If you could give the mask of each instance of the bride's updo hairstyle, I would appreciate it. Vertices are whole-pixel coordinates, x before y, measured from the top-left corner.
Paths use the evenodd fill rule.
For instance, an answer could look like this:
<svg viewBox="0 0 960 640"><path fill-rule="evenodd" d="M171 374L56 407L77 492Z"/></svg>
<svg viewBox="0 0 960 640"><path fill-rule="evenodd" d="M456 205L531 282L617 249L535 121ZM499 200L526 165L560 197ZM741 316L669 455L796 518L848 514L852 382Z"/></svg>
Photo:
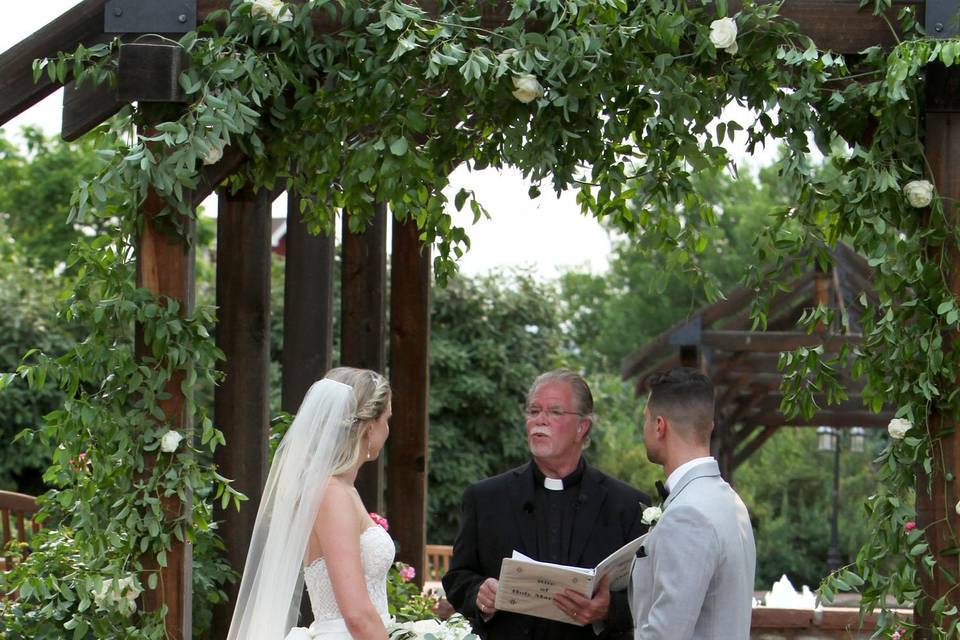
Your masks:
<svg viewBox="0 0 960 640"><path fill-rule="evenodd" d="M334 455L332 475L339 475L351 469L360 459L364 438L372 422L379 418L386 410L391 397L389 382L384 376L371 370L348 367L338 367L329 371L325 377L352 387L357 408L352 418L344 427L347 431L346 436L342 441L342 446Z"/></svg>

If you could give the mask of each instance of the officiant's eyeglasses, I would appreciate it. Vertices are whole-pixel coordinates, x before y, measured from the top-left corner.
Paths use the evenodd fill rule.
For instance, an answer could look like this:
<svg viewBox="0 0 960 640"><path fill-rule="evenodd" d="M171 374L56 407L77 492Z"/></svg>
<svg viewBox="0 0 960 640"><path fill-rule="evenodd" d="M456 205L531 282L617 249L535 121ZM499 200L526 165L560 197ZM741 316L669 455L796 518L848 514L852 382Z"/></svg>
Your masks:
<svg viewBox="0 0 960 640"><path fill-rule="evenodd" d="M546 409L536 406L527 407L525 411L526 417L533 420L538 418L544 413L549 420L558 419L566 415L573 415L582 416L582 413L574 411L566 411L556 407Z"/></svg>

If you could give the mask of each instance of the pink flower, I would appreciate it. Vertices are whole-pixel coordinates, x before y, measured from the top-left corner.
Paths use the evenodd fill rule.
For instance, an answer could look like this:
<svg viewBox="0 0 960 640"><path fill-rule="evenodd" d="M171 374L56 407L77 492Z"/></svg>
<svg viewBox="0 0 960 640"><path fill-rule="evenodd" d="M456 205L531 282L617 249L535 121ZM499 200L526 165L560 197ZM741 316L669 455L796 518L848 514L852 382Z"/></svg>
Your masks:
<svg viewBox="0 0 960 640"><path fill-rule="evenodd" d="M909 521L905 523L904 527L904 531L908 533L916 528L916 523L913 521Z"/></svg>
<svg viewBox="0 0 960 640"><path fill-rule="evenodd" d="M382 527L385 531L389 531L389 526L388 522L386 518L374 512L370 512L369 515L374 523Z"/></svg>
<svg viewBox="0 0 960 640"><path fill-rule="evenodd" d="M898 627L893 633L890 640L906 640L907 636L907 631L902 627Z"/></svg>
<svg viewBox="0 0 960 640"><path fill-rule="evenodd" d="M406 564L399 569L399 573L401 577L405 582L409 582L415 578L416 574L415 568Z"/></svg>

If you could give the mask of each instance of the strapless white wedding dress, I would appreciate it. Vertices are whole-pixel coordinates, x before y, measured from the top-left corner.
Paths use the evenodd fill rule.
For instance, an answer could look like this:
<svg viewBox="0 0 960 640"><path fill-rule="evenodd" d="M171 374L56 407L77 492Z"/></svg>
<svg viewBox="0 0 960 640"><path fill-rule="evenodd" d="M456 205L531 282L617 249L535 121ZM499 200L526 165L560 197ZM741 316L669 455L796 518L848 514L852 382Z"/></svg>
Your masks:
<svg viewBox="0 0 960 640"><path fill-rule="evenodd" d="M350 640L351 636L338 608L325 559L319 558L304 569L304 581L309 594L314 621L308 628L294 628L286 635L286 640ZM395 546L389 534L380 526L375 525L366 529L360 536L360 553L366 587L372 603L386 624L390 621L387 602L386 579L395 557Z"/></svg>

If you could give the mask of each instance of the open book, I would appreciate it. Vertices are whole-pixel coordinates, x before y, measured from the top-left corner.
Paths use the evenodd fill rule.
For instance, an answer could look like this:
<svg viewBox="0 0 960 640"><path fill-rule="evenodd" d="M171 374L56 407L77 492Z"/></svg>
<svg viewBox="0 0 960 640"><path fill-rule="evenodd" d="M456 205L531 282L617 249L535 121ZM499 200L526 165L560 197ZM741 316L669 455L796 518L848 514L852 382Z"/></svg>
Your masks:
<svg viewBox="0 0 960 640"><path fill-rule="evenodd" d="M560 610L553 601L554 595L570 588L591 599L598 584L605 575L610 577L610 591L622 590L627 587L633 560L639 548L643 545L646 534L629 542L611 554L592 569L536 561L516 551L502 562L495 607L499 610L510 611L580 625L584 625Z"/></svg>

